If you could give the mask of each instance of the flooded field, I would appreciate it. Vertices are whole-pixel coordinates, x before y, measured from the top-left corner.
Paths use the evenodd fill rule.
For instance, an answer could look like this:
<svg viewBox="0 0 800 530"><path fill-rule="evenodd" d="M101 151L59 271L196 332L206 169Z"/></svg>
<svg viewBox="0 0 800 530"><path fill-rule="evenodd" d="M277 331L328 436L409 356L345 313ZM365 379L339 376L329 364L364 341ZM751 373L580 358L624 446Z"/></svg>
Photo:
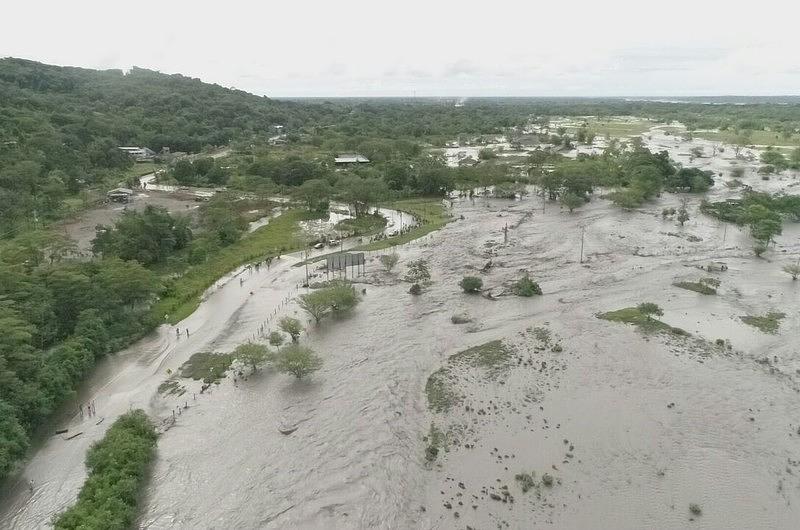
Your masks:
<svg viewBox="0 0 800 530"><path fill-rule="evenodd" d="M149 205L162 207L172 214L176 214L194 216L199 205L194 199L194 195L180 192L137 191L130 202L126 204L114 203L105 203L84 212L76 219L63 223L62 229L70 238L76 242L78 251L89 256L91 252L91 244L96 235L96 225L111 225L126 209L142 210Z"/></svg>
<svg viewBox="0 0 800 530"><path fill-rule="evenodd" d="M20 483L2 500L0 528L45 528L51 515L73 502L85 477L84 452L119 414L139 406L170 427L161 437L138 524L143 528L685 528L796 528L800 515L800 315L797 310L800 282L793 282L780 268L800 257L800 228L790 223L763 259L754 258L749 234L699 213L700 196L688 196L690 220L683 226L660 215L663 208L678 205L682 196L667 194L637 211L621 211L599 197L572 214L534 195L518 201L482 198L454 202L452 224L397 250L401 260L392 274L381 270L376 254L368 254L363 299L351 316L309 325L301 340L324 358L323 368L308 380L297 381L265 369L236 383L231 376L202 394L199 381L181 380L187 392L180 396L160 396L157 387L197 351L227 352L247 340L261 340L283 314L309 320L293 302L306 275L297 256L286 256L266 267L239 270L218 282L195 313L177 326L192 333L179 338L169 325L128 349L102 361L73 404L66 405L56 427L84 433L71 441L56 435L45 440L24 471L38 485L32 495ZM792 191L799 177L790 171L764 182L756 172L757 164L735 160L731 149L710 157L715 144L701 140L683 141L656 127L643 136L648 147L668 150L675 160L723 174L708 195L716 200L740 193L723 185L734 165L747 166L743 181L755 189ZM599 319L596 314L634 306L653 301L665 310L661 320L692 335L643 334L631 325ZM429 261L433 282L419 297L408 294L409 285L400 279L410 261L422 258ZM505 352L493 366L464 363L451 355L500 340ZM431 409L426 390L430 375L447 367L450 406ZM526 273L541 285L544 295L525 298L506 294L508 284ZM765 333L741 319L774 311L786 313L776 333ZM716 295L704 295L672 285L710 277L719 282ZM491 297L464 294L457 284L465 275L480 276ZM77 416L76 404L95 399L100 423ZM709 156L688 160L692 147L703 147ZM727 271L703 270L711 262L725 262ZM277 430L286 423L299 426L287 436ZM452 316L463 315L469 322L454 325Z"/></svg>

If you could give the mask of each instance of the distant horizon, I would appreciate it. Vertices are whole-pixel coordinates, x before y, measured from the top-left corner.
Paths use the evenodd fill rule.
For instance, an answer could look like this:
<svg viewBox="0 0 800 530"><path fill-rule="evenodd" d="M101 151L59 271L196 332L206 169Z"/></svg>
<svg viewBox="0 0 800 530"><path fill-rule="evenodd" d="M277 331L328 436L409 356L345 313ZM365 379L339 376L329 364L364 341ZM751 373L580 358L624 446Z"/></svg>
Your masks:
<svg viewBox="0 0 800 530"><path fill-rule="evenodd" d="M34 58L3 55L0 59L12 59L35 62L50 66L85 69L99 71L120 71L126 73L135 68L155 72L166 75L180 75L233 90L239 90L260 97L264 96L270 99L279 100L372 99L461 99L465 100L472 99L560 99L564 100L585 99L610 99L670 103L681 103L680 99L688 99L692 100L729 98L734 99L766 99L795 98L800 99L800 94L737 94L733 93L723 94L674 94L634 95L627 94L599 95L576 94L572 95L510 94L405 94L307 94L280 94L260 93L240 87L228 85L184 72L165 72L153 67L138 65L120 68L98 68L84 65L51 63Z"/></svg>

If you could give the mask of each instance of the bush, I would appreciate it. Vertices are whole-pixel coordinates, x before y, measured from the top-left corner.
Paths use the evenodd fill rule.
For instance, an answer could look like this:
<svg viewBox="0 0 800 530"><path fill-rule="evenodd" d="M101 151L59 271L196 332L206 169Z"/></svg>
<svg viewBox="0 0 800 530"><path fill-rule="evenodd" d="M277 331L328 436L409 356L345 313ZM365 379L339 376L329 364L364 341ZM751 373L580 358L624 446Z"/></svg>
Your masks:
<svg viewBox="0 0 800 530"><path fill-rule="evenodd" d="M280 332L276 331L272 331L269 335L268 340L271 346L281 346L284 341L284 337Z"/></svg>
<svg viewBox="0 0 800 530"><path fill-rule="evenodd" d="M297 343L299 339L299 337L303 330L303 327L299 320L291 317L283 317L279 322L279 326L281 330L285 332L291 336L292 342Z"/></svg>
<svg viewBox="0 0 800 530"><path fill-rule="evenodd" d="M481 278L470 276L466 276L459 282L459 286L462 288L465 293L476 293L480 291L483 285Z"/></svg>
<svg viewBox="0 0 800 530"><path fill-rule="evenodd" d="M524 277L518 280L513 284L512 289L513 293L518 296L529 297L536 295L541 295L543 294L539 284L531 280L527 274Z"/></svg>
<svg viewBox="0 0 800 530"><path fill-rule="evenodd" d="M352 308L359 302L359 298L353 287L349 283L343 282L331 282L330 287L323 288L307 294L300 295L298 305L312 316L318 324L327 313L338 312L343 312Z"/></svg>
<svg viewBox="0 0 800 530"><path fill-rule="evenodd" d="M250 366L253 372L255 372L260 364L262 364L268 360L271 354L265 345L248 342L237 347L232 354L234 359Z"/></svg>
<svg viewBox="0 0 800 530"><path fill-rule="evenodd" d="M109 429L102 440L94 444L87 453L86 465L88 469L88 477L79 494L77 503L56 518L53 523L56 530L100 529L107 530L121 530L131 527L136 516L136 508L140 489L153 456L157 438L154 426L143 410L134 410L119 417Z"/></svg>
<svg viewBox="0 0 800 530"><path fill-rule="evenodd" d="M430 283L431 277L427 261L423 259L419 259L408 263L407 266L408 270L403 280L412 283L426 285Z"/></svg>
<svg viewBox="0 0 800 530"><path fill-rule="evenodd" d="M391 254L387 254L379 256L379 260L387 272L391 272L391 271L399 260L399 256L395 253Z"/></svg>
<svg viewBox="0 0 800 530"><path fill-rule="evenodd" d="M609 194L609 198L619 207L625 209L633 209L641 206L645 199L644 195L637 190L629 189L622 191L617 191Z"/></svg>
<svg viewBox="0 0 800 530"><path fill-rule="evenodd" d="M561 202L569 211L571 213L577 208L585 204L586 200L582 197L572 192L568 192L563 194L561 198Z"/></svg>
<svg viewBox="0 0 800 530"><path fill-rule="evenodd" d="M654 303L647 302L639 304L636 308L640 313L647 316L647 318L651 318L652 315L659 316L663 316L663 311L658 305Z"/></svg>
<svg viewBox="0 0 800 530"><path fill-rule="evenodd" d="M410 287L409 292L410 294L415 295L419 295L422 293L422 289L420 285L416 283Z"/></svg>
<svg viewBox="0 0 800 530"><path fill-rule="evenodd" d="M792 278L792 280L797 280L798 276L800 276L800 264L791 264L783 267L783 271L790 275Z"/></svg>
<svg viewBox="0 0 800 530"><path fill-rule="evenodd" d="M677 282L673 283L674 286L684 289L694 291L701 294L706 295L714 295L717 293L716 289L702 280L698 282L691 282L687 281Z"/></svg>
<svg viewBox="0 0 800 530"><path fill-rule="evenodd" d="M275 363L276 370L281 373L288 373L294 375L298 380L318 370L322 365L322 359L309 348L296 345L293 344L281 349L276 356Z"/></svg>
<svg viewBox="0 0 800 530"><path fill-rule="evenodd" d="M525 493L536 486L537 484L535 480L535 473L531 472L532 473L522 473L515 475L515 479L519 482L523 493Z"/></svg>
<svg viewBox="0 0 800 530"><path fill-rule="evenodd" d="M180 376L184 378L191 378L195 380L201 380L205 383L216 383L223 378L233 361L233 356L229 354L210 352L197 352L190 357L180 368Z"/></svg>
<svg viewBox="0 0 800 530"><path fill-rule="evenodd" d="M478 156L480 160L486 160L493 159L497 157L497 155L492 149L488 148L484 148L479 150Z"/></svg>

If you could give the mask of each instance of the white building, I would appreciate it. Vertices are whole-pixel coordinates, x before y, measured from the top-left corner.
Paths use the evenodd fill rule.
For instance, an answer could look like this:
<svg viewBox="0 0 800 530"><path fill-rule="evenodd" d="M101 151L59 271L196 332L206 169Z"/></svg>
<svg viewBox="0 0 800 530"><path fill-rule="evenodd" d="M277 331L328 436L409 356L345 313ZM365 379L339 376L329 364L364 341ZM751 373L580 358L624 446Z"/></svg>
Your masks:
<svg viewBox="0 0 800 530"><path fill-rule="evenodd" d="M341 154L334 158L335 164L339 165L348 164L352 164L369 163L368 158L360 154Z"/></svg>
<svg viewBox="0 0 800 530"><path fill-rule="evenodd" d="M141 161L148 161L153 159L156 153L150 149L146 147L117 147L121 150L126 153L138 162Z"/></svg>

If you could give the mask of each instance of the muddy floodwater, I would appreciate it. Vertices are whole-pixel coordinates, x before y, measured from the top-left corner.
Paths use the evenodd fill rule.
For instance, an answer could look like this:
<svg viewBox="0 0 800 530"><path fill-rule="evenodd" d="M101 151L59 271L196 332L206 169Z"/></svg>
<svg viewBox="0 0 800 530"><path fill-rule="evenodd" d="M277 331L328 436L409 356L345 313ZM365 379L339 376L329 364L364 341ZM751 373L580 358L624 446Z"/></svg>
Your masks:
<svg viewBox="0 0 800 530"><path fill-rule="evenodd" d="M323 369L302 382L264 369L244 380L230 377L201 395L198 382L182 380L187 392L181 396L160 396L158 386L196 351L229 351L246 340L259 340L285 314L308 320L293 302L306 275L296 256L285 256L267 268L237 270L209 291L199 309L177 327L191 330L188 338L167 325L132 347L101 362L75 402L96 401L97 418L81 420L69 404L59 426L84 433L71 441L56 435L44 441L3 501L0 528L46 528L50 517L73 502L85 477L84 452L120 413L139 406L161 423L181 408L174 425L160 436L155 464L143 495L139 528L611 528L795 529L800 521L800 286L780 269L800 257L800 227L789 222L763 259L754 258L748 233L700 214L700 196L688 196L690 220L683 226L661 216L661 209L679 205L682 195L668 194L636 211L620 211L598 195L572 215L532 194L520 201L479 198L454 202L452 224L399 249L400 261L392 274L380 269L376 253L368 255L362 303L347 317L309 325L301 340L324 357ZM712 144L698 140L685 143L654 128L645 141L683 163L724 173L708 196L713 200L737 195L721 184L735 165L747 166L744 182L758 189L793 191L799 175L789 172L762 182L753 163L734 160L732 149L712 156ZM512 353L509 364L490 377L476 369L452 372L457 401L449 411L429 410L425 389L429 376L449 363L454 353L500 339ZM692 336L644 335L628 324L598 319L597 314L650 301L663 307L662 321L685 330ZM433 282L421 296L411 296L401 277L409 260L429 259ZM507 285L527 273L541 285L544 295L525 299L507 294ZM744 323L741 316L785 312L777 333L766 333ZM718 294L707 296L673 286L675 281L719 280ZM491 297L463 294L456 284L465 275L480 276ZM432 424L445 435L437 456L425 458ZM536 476L537 486L524 493L516 474ZM707 157L689 161L688 154L697 144L706 148ZM727 271L700 270L711 262L726 263ZM470 323L452 324L454 314L467 315ZM287 424L298 428L287 436L277 430ZM37 484L32 495L24 485L29 477Z"/></svg>

